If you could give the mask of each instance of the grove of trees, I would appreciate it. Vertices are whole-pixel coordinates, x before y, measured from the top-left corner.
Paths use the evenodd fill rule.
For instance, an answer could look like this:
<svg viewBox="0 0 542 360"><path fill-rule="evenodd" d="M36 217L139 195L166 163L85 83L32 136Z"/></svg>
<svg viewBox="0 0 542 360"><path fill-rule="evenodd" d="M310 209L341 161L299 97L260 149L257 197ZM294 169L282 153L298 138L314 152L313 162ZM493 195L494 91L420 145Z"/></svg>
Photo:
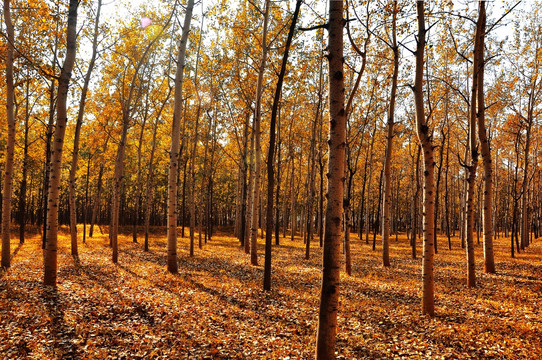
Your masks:
<svg viewBox="0 0 542 360"><path fill-rule="evenodd" d="M341 276L350 276L358 261L349 248L354 239L382 252L382 267L392 267L390 242L404 233L416 258L416 248L422 244L421 312L432 318L440 311L435 305L434 254L450 249L455 236L465 250L465 284L475 288L480 280L475 270L475 246L483 245L485 273L498 273L493 241L508 237L510 258L522 253L540 236L542 209L542 170L537 161L542 149L542 128L539 116L542 106L542 3L538 1L502 3L481 1L333 0L328 1L180 0L141 2L74 0L4 0L0 35L0 136L2 268L9 271L15 237L22 245L29 229L39 229L43 241L44 285L57 285L58 227L69 226L73 261L79 261L78 245L91 239L97 231L109 233L112 261L118 263L119 233L128 232L143 251L149 251L149 233L160 232L167 238L167 272L182 273L177 250L178 238L189 236L191 258L212 245L217 228L230 232L255 267L260 253L265 251L264 291L273 289L272 251L284 239L298 237L306 245L305 260L311 259L314 246L323 247L321 295L316 358L334 359ZM265 237L265 248L259 248L259 238Z"/></svg>

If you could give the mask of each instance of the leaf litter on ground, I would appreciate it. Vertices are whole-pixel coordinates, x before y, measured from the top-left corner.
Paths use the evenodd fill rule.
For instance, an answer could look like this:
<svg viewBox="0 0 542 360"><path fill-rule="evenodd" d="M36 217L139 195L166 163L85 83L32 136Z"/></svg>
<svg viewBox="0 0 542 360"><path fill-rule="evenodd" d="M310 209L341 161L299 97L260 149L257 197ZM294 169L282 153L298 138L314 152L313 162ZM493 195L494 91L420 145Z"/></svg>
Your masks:
<svg viewBox="0 0 542 360"><path fill-rule="evenodd" d="M133 243L129 235L120 236L119 264L113 265L107 235L99 235L80 245L79 262L70 257L68 233L60 235L58 283L57 289L42 286L43 266L40 235L33 235L17 250L10 269L0 276L0 357L8 359L120 358L133 359L313 359L318 319L321 255L318 243L314 242L310 260L304 260L305 248L301 239L281 238L281 245L273 247L272 292L262 292L263 265L263 247L260 242L259 266L253 266L236 239L220 231L192 259L188 255L188 238L179 238L179 275L166 272L166 238L158 232L150 237L151 251L144 252L141 244ZM381 267L379 251L372 251L369 245L352 234L353 276L341 275L337 344L338 359L393 358L469 359L542 359L542 245L537 241L514 259L510 259L507 238L496 239L497 274L484 274L482 247L476 247L477 287L469 290L465 283L465 255L456 238L451 251L442 248L436 256L435 269L436 319L421 316L421 252L417 259L411 259L409 242L404 235L391 242L392 267ZM13 238L13 249L19 246Z"/></svg>

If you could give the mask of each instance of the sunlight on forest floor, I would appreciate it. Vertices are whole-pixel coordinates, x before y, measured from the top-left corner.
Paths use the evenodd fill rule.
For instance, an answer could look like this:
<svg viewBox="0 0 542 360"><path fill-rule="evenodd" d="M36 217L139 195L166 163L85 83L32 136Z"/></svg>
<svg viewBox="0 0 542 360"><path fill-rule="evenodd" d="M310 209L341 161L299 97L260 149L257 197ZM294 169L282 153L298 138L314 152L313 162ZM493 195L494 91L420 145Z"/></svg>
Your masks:
<svg viewBox="0 0 542 360"><path fill-rule="evenodd" d="M69 254L69 235L65 232L59 239L58 291L42 287L43 265L40 235L30 235L22 247L12 238L13 261L11 269L0 276L0 358L17 358L105 358L280 359L313 358L319 299L321 250L314 240L310 262L305 260L303 240L281 239L281 245L273 248L273 290L267 294L262 291L263 265L263 240L260 240L259 267L250 266L250 257L240 249L238 240L220 232L201 250L196 247L195 258L188 257L188 238L180 239L180 273L177 277L166 272L166 236L157 234L150 238L151 252L143 252L141 235L138 244L132 243L130 235L120 236L119 265L112 264L107 235L97 235L80 246L80 262L76 263ZM483 274L483 257L481 244L476 247L477 289L466 289L465 250L460 248L458 239L453 239L452 250L447 250L446 238L439 238L439 251L435 260L436 319L421 317L421 244L418 242L418 259L412 260L405 235L390 238L392 268L382 268L378 241L376 251L353 234L353 277L342 276L337 350L340 358L350 359L403 357L441 359L473 358L542 359L542 243L538 239L525 251L511 259L508 239L496 239L496 275Z"/></svg>

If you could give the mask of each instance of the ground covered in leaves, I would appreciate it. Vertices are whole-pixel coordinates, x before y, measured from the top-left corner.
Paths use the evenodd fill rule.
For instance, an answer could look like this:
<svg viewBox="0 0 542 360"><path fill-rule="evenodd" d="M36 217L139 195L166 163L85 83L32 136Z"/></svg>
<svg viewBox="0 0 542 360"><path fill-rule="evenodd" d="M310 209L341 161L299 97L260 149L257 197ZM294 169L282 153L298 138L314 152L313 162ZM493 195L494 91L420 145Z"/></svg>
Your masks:
<svg viewBox="0 0 542 360"><path fill-rule="evenodd" d="M69 254L69 237L64 233L60 238L58 286L56 290L42 286L43 264L39 235L30 235L23 246L13 239L12 247L14 254L11 268L0 276L0 359L61 359L78 358L153 359L299 359L312 358L314 353L319 299L321 250L315 241L310 261L304 260L303 240L281 239L282 244L273 248L273 290L267 293L262 291L263 266L251 266L235 238L220 232L190 259L188 255L188 239L181 239L179 243L180 274L172 275L166 272L166 237L159 233L150 238L151 251L147 253L128 236L120 237L119 265L112 264L107 235L99 234L80 246L80 259L77 263ZM420 315L421 253L413 261L406 237L391 240L392 267L381 267L380 253L353 236L353 276L342 275L337 351L340 359L380 358L481 359L499 358L514 359L542 359L542 241L537 240L524 252L510 259L507 239L498 239L496 246L497 275L482 275L482 247L476 247L478 287L467 290L465 278L465 252L454 239L453 250L446 250L443 238L435 261L436 319L430 319ZM260 247L259 263L263 265L263 251Z"/></svg>

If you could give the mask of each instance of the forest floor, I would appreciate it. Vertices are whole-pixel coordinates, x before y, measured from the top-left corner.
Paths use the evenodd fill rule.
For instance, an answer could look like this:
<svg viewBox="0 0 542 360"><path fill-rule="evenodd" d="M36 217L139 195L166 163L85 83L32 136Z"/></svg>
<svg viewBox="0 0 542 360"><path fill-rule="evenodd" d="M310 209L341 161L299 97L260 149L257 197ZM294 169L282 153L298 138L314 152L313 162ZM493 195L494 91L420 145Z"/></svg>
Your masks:
<svg viewBox="0 0 542 360"><path fill-rule="evenodd" d="M157 234L150 238L151 252L143 252L142 243L133 243L128 235L120 237L119 264L113 265L107 236L99 234L80 245L80 262L75 262L69 252L69 236L65 233L59 237L58 290L42 286L43 264L39 235L29 234L24 246L12 239L13 266L0 276L0 359L105 359L310 359L314 354L321 279L321 250L315 240L310 261L305 261L303 240L281 239L281 245L273 248L273 284L271 292L262 292L263 264L263 247L260 242L259 266L252 266L235 238L220 232L201 250L196 247L195 258L188 257L188 239L179 239L180 274L172 275L166 272L166 236ZM405 358L452 359L538 359L542 358L542 240L537 240L524 252L510 259L508 239L496 239L496 275L483 274L482 246L476 246L477 288L467 289L465 279L465 253L455 238L449 251L443 238L439 238L440 248L435 260L436 319L421 316L421 244L416 261L412 259L405 235L391 239L391 268L381 267L379 242L375 251L353 234L353 276L341 275L339 319L337 350L339 359Z"/></svg>

